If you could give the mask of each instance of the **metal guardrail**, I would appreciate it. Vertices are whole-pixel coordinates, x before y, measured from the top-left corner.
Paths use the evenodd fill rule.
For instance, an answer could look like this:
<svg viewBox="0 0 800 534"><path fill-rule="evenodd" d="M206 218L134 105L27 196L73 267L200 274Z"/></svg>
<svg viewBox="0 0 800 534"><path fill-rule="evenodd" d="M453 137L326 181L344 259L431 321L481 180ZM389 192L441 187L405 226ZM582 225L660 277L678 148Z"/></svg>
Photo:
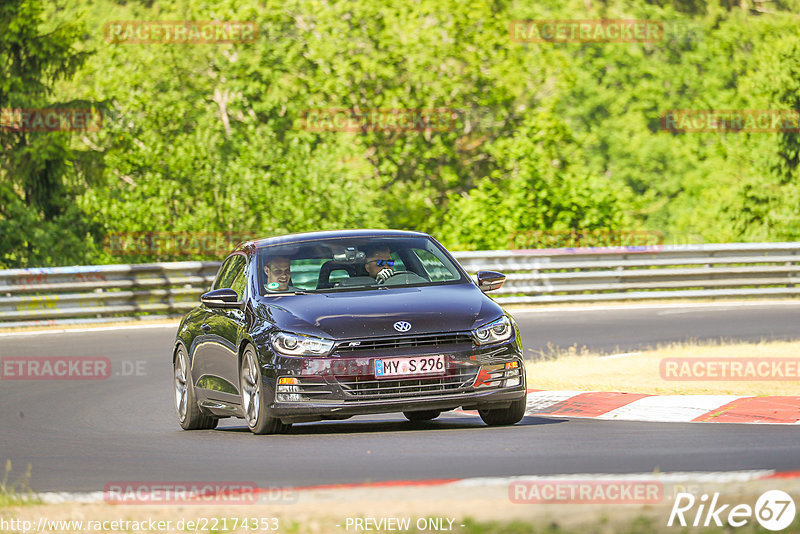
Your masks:
<svg viewBox="0 0 800 534"><path fill-rule="evenodd" d="M462 252L457 255L459 261L470 273L478 268L498 270L507 274L507 280L503 287L492 294L502 304L519 304L685 298L763 297L800 295L800 242L786 243L748 243L689 245L661 245L641 247L579 248L575 249Z"/></svg>
<svg viewBox="0 0 800 534"><path fill-rule="evenodd" d="M200 295L210 287L221 262L189 262L88 266L0 270L0 325L9 326L59 323L67 319L82 318L79 322L108 318L158 314L170 316L184 313L198 304Z"/></svg>
<svg viewBox="0 0 800 534"><path fill-rule="evenodd" d="M561 249L460 252L453 254L467 271L496 270L507 274L506 285L491 294L501 304L523 304L683 298L763 297L800 295L800 242L788 243L757 243ZM184 313L197 305L199 296L210 287L220 262L196 262L186 262L0 270L0 326L102 321L134 316L172 316Z"/></svg>

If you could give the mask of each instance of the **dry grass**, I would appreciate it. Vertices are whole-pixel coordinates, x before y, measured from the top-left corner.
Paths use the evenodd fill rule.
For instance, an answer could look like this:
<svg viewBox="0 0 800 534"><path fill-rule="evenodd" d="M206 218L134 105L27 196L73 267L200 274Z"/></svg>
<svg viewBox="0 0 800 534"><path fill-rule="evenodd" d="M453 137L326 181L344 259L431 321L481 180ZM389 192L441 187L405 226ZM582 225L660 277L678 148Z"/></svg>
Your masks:
<svg viewBox="0 0 800 534"><path fill-rule="evenodd" d="M28 504L37 504L39 500L29 487L29 482L31 474L31 465L29 464L27 469L24 474L15 481L10 481L9 477L12 470L12 465L11 460L7 460L5 466L5 472L3 477L0 481L0 510L6 507L13 506L20 506Z"/></svg>
<svg viewBox="0 0 800 534"><path fill-rule="evenodd" d="M762 342L757 343L717 344L713 343L697 344L686 343L669 345L655 349L611 358L588 352L580 352L574 349L566 351L552 351L542 354L542 360L527 363L528 386L533 389L556 390L605 391L659 394L724 394L761 396L780 395L795 396L800 394L800 381L758 380L751 381L710 379L693 381L675 381L661 378L659 365L662 358L787 358L800 359L800 342Z"/></svg>

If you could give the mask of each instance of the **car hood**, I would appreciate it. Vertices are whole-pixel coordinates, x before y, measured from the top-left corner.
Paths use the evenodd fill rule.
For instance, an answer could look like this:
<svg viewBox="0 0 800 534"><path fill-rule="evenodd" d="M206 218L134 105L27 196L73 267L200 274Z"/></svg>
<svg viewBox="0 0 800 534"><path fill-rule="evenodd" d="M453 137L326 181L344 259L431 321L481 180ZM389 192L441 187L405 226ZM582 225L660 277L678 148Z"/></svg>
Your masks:
<svg viewBox="0 0 800 534"><path fill-rule="evenodd" d="M268 297L259 297L255 315L283 330L298 333L335 339L347 339L458 331L467 331L498 318L503 312L501 307L472 284L455 284L434 286L395 288ZM403 333L398 332L393 325L400 320L411 324L411 329Z"/></svg>

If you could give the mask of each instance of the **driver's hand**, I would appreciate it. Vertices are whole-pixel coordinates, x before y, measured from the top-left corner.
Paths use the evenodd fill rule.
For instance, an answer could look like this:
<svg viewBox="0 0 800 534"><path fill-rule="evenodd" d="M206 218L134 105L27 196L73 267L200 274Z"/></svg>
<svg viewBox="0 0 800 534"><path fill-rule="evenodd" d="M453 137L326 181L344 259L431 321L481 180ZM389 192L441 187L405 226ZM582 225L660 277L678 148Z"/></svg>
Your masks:
<svg viewBox="0 0 800 534"><path fill-rule="evenodd" d="M376 278L378 282L384 282L388 279L393 275L393 270L389 268L383 268L376 276Z"/></svg>

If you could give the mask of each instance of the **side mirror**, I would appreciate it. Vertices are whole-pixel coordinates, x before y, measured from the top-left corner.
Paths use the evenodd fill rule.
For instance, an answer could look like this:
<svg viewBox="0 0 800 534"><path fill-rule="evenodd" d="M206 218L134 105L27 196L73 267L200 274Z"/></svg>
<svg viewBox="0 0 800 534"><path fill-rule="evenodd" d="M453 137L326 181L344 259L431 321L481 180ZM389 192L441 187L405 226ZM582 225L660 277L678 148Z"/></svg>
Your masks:
<svg viewBox="0 0 800 534"><path fill-rule="evenodd" d="M240 305L238 294L233 289L227 288L222 288L220 289L214 290L201 295L201 302L210 308L238 308Z"/></svg>
<svg viewBox="0 0 800 534"><path fill-rule="evenodd" d="M479 271L477 274L478 287L484 292L492 291L500 288L504 283L506 279L505 275L501 273L493 271Z"/></svg>

